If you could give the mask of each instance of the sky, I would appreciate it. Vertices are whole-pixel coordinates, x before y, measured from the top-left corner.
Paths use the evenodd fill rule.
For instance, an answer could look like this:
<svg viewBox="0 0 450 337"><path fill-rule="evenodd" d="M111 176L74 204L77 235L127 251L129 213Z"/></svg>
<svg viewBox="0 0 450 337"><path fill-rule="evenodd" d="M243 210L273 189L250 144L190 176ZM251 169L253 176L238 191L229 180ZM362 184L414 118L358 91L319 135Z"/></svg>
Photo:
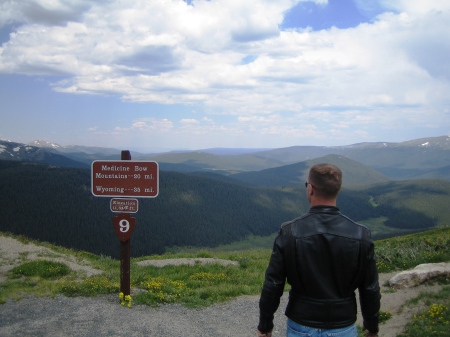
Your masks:
<svg viewBox="0 0 450 337"><path fill-rule="evenodd" d="M99 146L147 152L183 149L230 148L277 148L301 145L331 146L370 142L400 142L419 138L450 135L450 0L159 0L20 0L0 0L0 139L28 143L38 139L65 145Z"/></svg>

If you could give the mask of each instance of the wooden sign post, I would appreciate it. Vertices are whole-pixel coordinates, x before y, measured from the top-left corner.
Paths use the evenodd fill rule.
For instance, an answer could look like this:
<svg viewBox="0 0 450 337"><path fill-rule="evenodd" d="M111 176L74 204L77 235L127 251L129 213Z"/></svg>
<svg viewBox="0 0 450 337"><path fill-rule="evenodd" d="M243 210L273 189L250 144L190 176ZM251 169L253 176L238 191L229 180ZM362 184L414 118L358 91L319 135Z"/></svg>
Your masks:
<svg viewBox="0 0 450 337"><path fill-rule="evenodd" d="M128 227L128 229L125 233L128 235L124 237L126 241L120 240L120 290L125 296L131 294L130 275L130 261L131 255L130 242L131 232ZM121 160L131 160L131 155L129 151L121 151ZM119 222L119 228L120 226L120 221ZM134 224L133 227L134 230Z"/></svg>
<svg viewBox="0 0 450 337"><path fill-rule="evenodd" d="M125 296L130 295L131 290L130 283L130 243L131 235L135 227L136 220L128 214L131 213L136 213L138 209L138 200L128 198L131 197L142 197L153 198L157 196L159 192L159 170L157 162L141 161L131 161L131 156L130 151L126 150L121 152L121 161L94 161L92 164L91 191L94 196L105 197L120 197L111 199L111 211L120 213L112 219L115 231L120 240L120 291Z"/></svg>

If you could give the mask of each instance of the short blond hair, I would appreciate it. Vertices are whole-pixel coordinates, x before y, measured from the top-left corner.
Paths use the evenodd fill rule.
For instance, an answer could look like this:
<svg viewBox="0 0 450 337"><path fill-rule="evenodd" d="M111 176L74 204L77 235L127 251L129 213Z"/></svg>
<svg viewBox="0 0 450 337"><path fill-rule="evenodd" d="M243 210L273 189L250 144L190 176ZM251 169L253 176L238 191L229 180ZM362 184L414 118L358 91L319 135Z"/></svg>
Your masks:
<svg viewBox="0 0 450 337"><path fill-rule="evenodd" d="M342 172L339 167L334 165L325 163L321 163L312 166L309 172L308 181L313 187L316 191L321 197L330 198L336 198L341 188L342 182Z"/></svg>

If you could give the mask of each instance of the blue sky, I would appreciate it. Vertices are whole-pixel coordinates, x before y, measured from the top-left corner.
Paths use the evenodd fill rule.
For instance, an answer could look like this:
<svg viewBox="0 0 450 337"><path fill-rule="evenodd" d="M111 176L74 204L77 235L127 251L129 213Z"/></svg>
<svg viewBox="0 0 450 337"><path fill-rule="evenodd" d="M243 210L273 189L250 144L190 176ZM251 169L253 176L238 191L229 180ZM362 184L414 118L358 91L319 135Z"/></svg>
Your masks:
<svg viewBox="0 0 450 337"><path fill-rule="evenodd" d="M340 145L378 141L398 142L423 137L450 135L450 35L447 30L450 19L450 2L443 0L330 0L301 1L295 0L190 0L133 1L49 0L0 1L0 138L25 143L40 139L64 145L101 146L152 152L176 149L199 149L215 147L274 148L298 145Z"/></svg>

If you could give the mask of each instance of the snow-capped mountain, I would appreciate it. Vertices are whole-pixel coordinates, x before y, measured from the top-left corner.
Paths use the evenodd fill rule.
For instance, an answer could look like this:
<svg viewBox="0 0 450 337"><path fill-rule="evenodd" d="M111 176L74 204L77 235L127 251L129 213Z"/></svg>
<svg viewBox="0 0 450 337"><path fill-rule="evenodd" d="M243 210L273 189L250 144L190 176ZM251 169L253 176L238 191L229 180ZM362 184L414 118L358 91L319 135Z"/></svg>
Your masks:
<svg viewBox="0 0 450 337"><path fill-rule="evenodd" d="M36 140L27 144L29 145L34 146L42 148L55 150L59 153L80 153L91 154L114 155L120 155L121 150L116 149L112 148L108 148L93 146L88 146L72 145L62 146L56 143L43 140Z"/></svg>
<svg viewBox="0 0 450 337"><path fill-rule="evenodd" d="M60 154L50 152L44 148L30 145L28 144L23 144L10 141L0 140L0 160L9 160L40 163L60 167L68 167L83 168L88 167L88 165L71 159Z"/></svg>
<svg viewBox="0 0 450 337"><path fill-rule="evenodd" d="M423 148L437 148L445 150L449 150L450 148L450 136L443 136L439 137L433 137L417 139L404 142L402 143L398 143L404 146L410 146L414 147L415 146Z"/></svg>
<svg viewBox="0 0 450 337"><path fill-rule="evenodd" d="M56 143L50 142L43 140L36 140L32 142L27 144L27 145L44 148L50 148L57 149L62 147L60 145Z"/></svg>
<svg viewBox="0 0 450 337"><path fill-rule="evenodd" d="M257 171L301 162L334 154L347 157L372 168L394 180L437 178L450 180L450 136L441 136L416 139L398 143L388 142L369 142L340 146L329 147L319 146L296 146L266 150L257 150L240 153L224 155L213 154L207 149L193 151L173 152L154 154L144 154L132 152L132 160L148 160L157 161L163 170L186 172L210 171L224 173ZM94 160L120 160L120 150L109 148L93 147L72 145L64 146L51 142L40 140L27 144L23 144L1 140L0 145L0 160L17 160L44 163L56 166L89 167Z"/></svg>

